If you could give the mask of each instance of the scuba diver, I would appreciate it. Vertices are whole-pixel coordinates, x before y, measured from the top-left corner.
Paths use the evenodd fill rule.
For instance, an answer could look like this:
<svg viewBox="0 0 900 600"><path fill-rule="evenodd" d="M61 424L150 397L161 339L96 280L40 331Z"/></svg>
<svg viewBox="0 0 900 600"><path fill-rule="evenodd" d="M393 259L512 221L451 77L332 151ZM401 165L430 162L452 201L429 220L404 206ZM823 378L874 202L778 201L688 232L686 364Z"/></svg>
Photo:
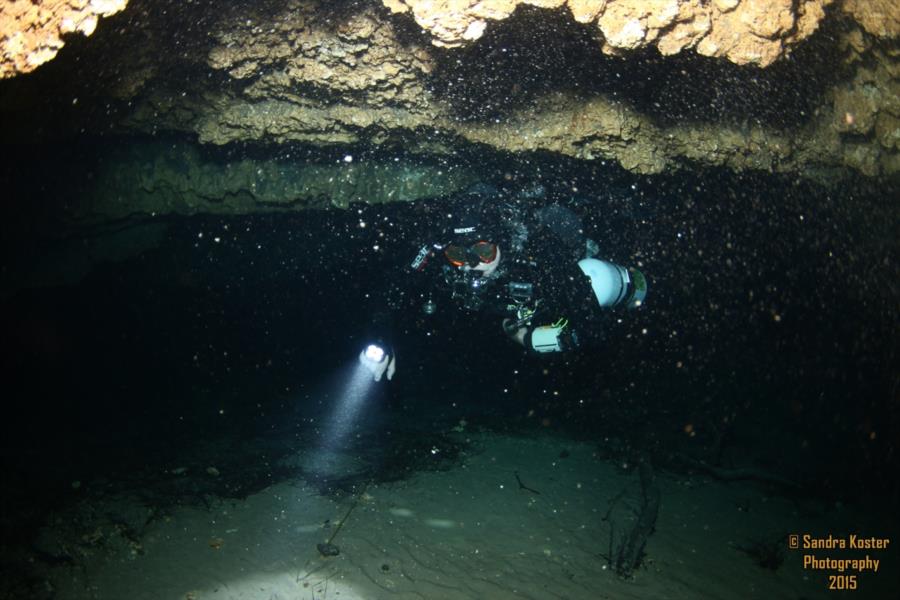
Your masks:
<svg viewBox="0 0 900 600"><path fill-rule="evenodd" d="M595 345L602 341L610 319L610 309L617 307L636 308L642 304L647 293L647 281L640 271L597 258L598 244L585 236L580 218L571 210L558 203L535 206L534 198L544 196L540 188L511 197L480 183L461 195L440 203L425 206L423 219L430 224L430 233L420 242L404 268L406 275L391 278L388 289L377 298L385 304L375 314L375 341L360 352L359 359L377 381L393 378L397 367L396 355L390 344L393 314L412 309L425 315L434 315L438 306L435 298L469 312L480 312L495 316L507 337L533 354L554 354Z"/></svg>

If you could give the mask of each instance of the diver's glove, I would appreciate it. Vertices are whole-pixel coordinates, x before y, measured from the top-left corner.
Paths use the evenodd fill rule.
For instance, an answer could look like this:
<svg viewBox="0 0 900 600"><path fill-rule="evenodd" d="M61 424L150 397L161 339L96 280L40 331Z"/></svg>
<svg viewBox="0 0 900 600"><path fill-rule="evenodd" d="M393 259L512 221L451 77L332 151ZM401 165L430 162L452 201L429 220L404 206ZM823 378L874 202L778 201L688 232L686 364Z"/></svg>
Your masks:
<svg viewBox="0 0 900 600"><path fill-rule="evenodd" d="M396 357L390 354L381 347L373 344L371 344L360 353L359 358L360 363L371 373L375 382L379 382L385 374L390 381L396 372Z"/></svg>

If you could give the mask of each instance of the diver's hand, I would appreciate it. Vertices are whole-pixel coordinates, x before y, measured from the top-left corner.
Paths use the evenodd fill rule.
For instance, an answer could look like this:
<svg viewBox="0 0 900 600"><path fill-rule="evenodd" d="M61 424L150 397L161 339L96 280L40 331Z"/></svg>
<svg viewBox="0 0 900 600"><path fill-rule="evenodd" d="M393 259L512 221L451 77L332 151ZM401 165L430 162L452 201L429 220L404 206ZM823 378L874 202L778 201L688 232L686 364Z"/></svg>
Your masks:
<svg viewBox="0 0 900 600"><path fill-rule="evenodd" d="M516 320L508 318L502 321L502 326L505 333L513 340L523 346L525 345L525 338L528 332L528 328L519 324Z"/></svg>
<svg viewBox="0 0 900 600"><path fill-rule="evenodd" d="M375 382L379 382L385 374L390 381L396 372L396 357L381 350L380 354L371 352L369 348L362 350L359 356L359 361L372 375Z"/></svg>

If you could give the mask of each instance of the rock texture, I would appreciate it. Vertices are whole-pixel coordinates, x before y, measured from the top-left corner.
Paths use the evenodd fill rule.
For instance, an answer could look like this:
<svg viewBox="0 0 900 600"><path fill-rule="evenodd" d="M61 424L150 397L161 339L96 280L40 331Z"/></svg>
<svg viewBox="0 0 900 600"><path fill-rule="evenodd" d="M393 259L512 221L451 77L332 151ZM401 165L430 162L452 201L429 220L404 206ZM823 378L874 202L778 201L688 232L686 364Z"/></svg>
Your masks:
<svg viewBox="0 0 900 600"><path fill-rule="evenodd" d="M379 1L334 3L321 0L259 0L251 5L209 2L165 4L166 19L157 21L141 16L116 32L94 35L97 55L81 57L71 75L82 107L97 106L97 131L185 132L208 144L254 143L272 148L292 148L297 144L333 150L339 158L348 147L376 149L409 159L450 160L469 149L527 154L539 151L589 161L611 161L638 173L657 173L687 164L776 171L818 177L851 170L875 177L900 172L898 140L898 47L891 19L899 12L892 3L844 1L840 6L863 26L833 10L821 33L797 45L817 25L826 2L731 0L586 1L535 0L490 30L471 25L476 17L487 23L511 15L519 2L392 2L403 14L390 13ZM610 52L651 44L667 55L692 46L697 51L662 57L654 50L612 57L600 52L599 38ZM612 16L631 19L643 33L640 40L613 32ZM456 50L434 47L439 35L479 38ZM734 66L733 62L767 63L784 54L795 43L791 58L763 68ZM131 0L136 15L150 15L159 2ZM127 111L127 118L111 126L110 97ZM96 73L88 70L106 55L119 59ZM8 93L20 106L34 106L23 93ZM54 94L35 86L35 98L50 99ZM732 62L697 56L697 52L729 57ZM66 114L79 131L91 128ZM252 192L252 176L237 188ZM596 24L586 29L574 20Z"/></svg>
<svg viewBox="0 0 900 600"><path fill-rule="evenodd" d="M106 17L124 9L129 0L4 0L0 6L0 78L10 77L20 73L27 73L55 57L64 44L62 36L75 33L90 35L94 32L100 17Z"/></svg>
<svg viewBox="0 0 900 600"><path fill-rule="evenodd" d="M566 7L575 21L595 25L603 50L608 53L619 53L652 45L666 56L692 48L702 55L725 58L738 64L770 65L815 31L833 0L446 0L381 0L393 12L411 14L419 25L431 34L435 45L448 47L459 46L481 38L490 23L509 18L520 4L550 9ZM27 72L53 58L63 45L62 36L76 31L89 36L96 28L98 17L111 15L123 9L129 0L10 0L0 10L0 33L2 37L1 77ZM900 9L894 0L843 0L842 7L871 34L883 37L900 36ZM291 45L282 45L280 51L289 53ZM228 62L227 51L220 58ZM327 67L318 75L327 76ZM359 34L375 33L360 29ZM243 6L245 12L254 8Z"/></svg>
<svg viewBox="0 0 900 600"><path fill-rule="evenodd" d="M685 163L798 173L818 177L827 169L847 167L871 176L898 172L897 61L893 52L864 31L853 29L844 36L843 65L827 65L827 70L845 68L854 75L821 96L820 104L787 129L758 117L740 122L705 117L700 108L686 118L661 119L665 106L649 114L612 91L590 95L564 90L536 94L531 101L516 103L518 82L481 85L511 86L506 106L498 106L496 118L454 109L450 96L462 82L451 77L443 89L436 91L436 71L446 66L445 51L430 47L427 37L404 34L401 21L386 18L372 7L336 16L312 0L295 0L262 11L257 19L225 14L207 56L207 66L228 76L231 85L194 94L157 90L132 116L133 127L186 131L198 134L201 142L219 145L250 140L268 144L299 142L323 146L359 144L402 148L407 152L431 155L452 155L462 143L515 153L546 152L587 160L614 161L638 173L658 173ZM759 102L768 99L756 76L741 76ZM480 78L473 65L459 77ZM741 94L740 90L720 102L728 104ZM481 75L490 74L490 56ZM661 94L658 102L673 101ZM800 79L791 85L807 85Z"/></svg>
<svg viewBox="0 0 900 600"><path fill-rule="evenodd" d="M895 38L900 37L900 4L895 0L843 0L842 8L849 14L870 34L882 38Z"/></svg>
<svg viewBox="0 0 900 600"><path fill-rule="evenodd" d="M392 28L370 11L349 15L334 27L326 15L321 14L321 4L306 2L289 2L281 8L276 19L265 16L258 19L239 20L242 15L236 15L234 28L219 32L216 45L209 54L208 63L212 68L226 70L233 79L252 81L245 91L248 97L262 100L279 99L294 100L313 99L316 103L351 102L381 107L391 105L412 106L423 101L422 75L430 72L433 67L430 55L424 48L403 46ZM314 98L314 92L327 91L326 98Z"/></svg>
<svg viewBox="0 0 900 600"><path fill-rule="evenodd" d="M470 0L446 1L416 0L382 0L394 12L410 12L418 24L433 35L435 44L441 46L459 46L481 37L490 22L508 18L520 4L549 8L567 7L575 21L592 24L599 30L603 52L618 53L653 45L664 55L673 55L691 47L704 56L723 57L735 63L768 66L788 52L791 47L811 35L825 15L825 8L835 0Z"/></svg>
<svg viewBox="0 0 900 600"><path fill-rule="evenodd" d="M239 102L228 102L220 106L226 117L212 121L202 120L197 128L203 142L223 143L241 137L332 143L354 143L361 140L353 131L367 130L372 133L427 125L436 115L424 86L423 78L434 66L426 46L402 44L395 29L370 9L346 15L336 24L320 2L290 1L268 6L258 19L246 18L244 11L225 21L233 26L216 33L217 44L210 50L207 63L212 69L223 70L234 80L243 83ZM223 120L241 124L239 129L229 133L219 127Z"/></svg>
<svg viewBox="0 0 900 600"><path fill-rule="evenodd" d="M68 221L84 225L164 214L235 214L273 212L309 208L346 208L354 202L378 203L419 200L458 192L477 182L472 171L433 164L401 162L376 158L336 155L330 160L286 157L280 160L260 160L243 157L231 160L226 157L202 154L195 145L172 143L143 144L133 143L127 151L104 159L92 176L93 188L84 195L84 201L69 208Z"/></svg>
<svg viewBox="0 0 900 600"><path fill-rule="evenodd" d="M840 148L844 163L868 175L900 172L900 61L900 50L895 46L885 48L878 44L870 37L857 30L846 37L844 41L848 49L848 59L855 67L853 78L832 90L829 131L837 134L838 140L829 140L833 147Z"/></svg>

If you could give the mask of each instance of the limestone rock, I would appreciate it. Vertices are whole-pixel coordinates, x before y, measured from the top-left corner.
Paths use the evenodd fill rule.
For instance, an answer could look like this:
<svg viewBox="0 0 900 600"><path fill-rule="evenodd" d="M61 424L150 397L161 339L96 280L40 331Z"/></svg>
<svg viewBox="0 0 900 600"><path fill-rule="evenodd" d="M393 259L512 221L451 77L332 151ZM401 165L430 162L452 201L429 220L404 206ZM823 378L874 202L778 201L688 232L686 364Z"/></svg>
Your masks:
<svg viewBox="0 0 900 600"><path fill-rule="evenodd" d="M371 8L349 15L342 15L335 29L324 3L307 0L292 0L286 3L260 2L260 17L248 19L244 6L232 9L236 12L222 21L230 26L214 34L219 43L210 50L207 62L212 68L226 71L232 78L249 82L245 90L248 97L268 100L283 99L302 103L304 98L315 98L317 105L345 102L375 107L416 105L423 102L422 76L434 68L429 53L419 46L400 43L392 25L377 16Z"/></svg>
<svg viewBox="0 0 900 600"><path fill-rule="evenodd" d="M603 51L616 53L654 45L666 56L692 48L707 56L722 57L738 64L753 64L764 67L776 61L816 30L828 6L838 1L843 11L861 24L868 33L883 38L900 37L900 3L891 0L445 0L381 0L391 12L410 14L417 24L431 35L434 45L447 47L460 46L480 38L492 22L509 18L520 4L556 10L566 6L577 23L596 23ZM6 0L0 9L0 78L26 72L53 58L63 45L62 35L75 32L91 35L100 17L120 12L129 0ZM276 31L257 31L263 38L292 28L296 35L304 31L303 21L311 4L294 0L280 11L277 3L265 1L232 7L237 22L245 22L252 28L253 19L244 19L249 14L277 10L285 17ZM234 77L246 77L260 69L252 59L253 49L245 47L232 52L221 50L209 58L224 68L235 59L229 71ZM266 45L262 58L273 59L295 49L290 43L276 47L259 40L256 50ZM374 31L361 24L345 24L363 38ZM321 76L327 76L328 68L321 67ZM367 17L370 27L379 21ZM313 63L304 66L315 71Z"/></svg>
<svg viewBox="0 0 900 600"><path fill-rule="evenodd" d="M859 60L854 78L833 91L833 109L831 117L831 127L851 145L844 155L850 165L868 174L892 173L891 166L897 164L897 152L900 147L900 67L892 54L896 49L885 49L870 42L859 42L864 34L850 35L853 48L869 48L864 59L854 57L850 60Z"/></svg>
<svg viewBox="0 0 900 600"><path fill-rule="evenodd" d="M20 73L28 73L55 56L64 44L61 36L72 33L93 34L99 17L106 17L124 9L128 0L5 0L0 7L0 78L10 77Z"/></svg>
<svg viewBox="0 0 900 600"><path fill-rule="evenodd" d="M481 37L490 22L508 18L520 3L550 9L567 5L574 19L582 23L595 22L601 35L601 44L606 53L618 53L652 45L668 56L696 46L698 52L708 56L723 57L738 64L753 64L766 67L788 52L790 48L813 33L824 16L824 8L835 0L705 0L464 0L436 2L429 0L382 0L393 12L410 12L417 24L431 34L435 45L448 47L459 46ZM899 15L897 8L885 8Z"/></svg>
<svg viewBox="0 0 900 600"><path fill-rule="evenodd" d="M662 123L617 98L615 92L583 96L553 92L502 110L504 119L463 119L445 98L428 84L439 64L441 51L406 36L402 41L395 22L365 8L337 19L314 0L293 0L280 10L264 10L258 17L240 20L227 14L214 33L215 42L207 57L208 66L228 74L232 84L227 90L205 89L184 98L182 90L167 92L162 88L149 96L132 116L132 126L145 130L175 130L197 135L200 141L221 146L235 141L282 145L297 142L318 147L363 145L404 148L407 151L426 155L450 155L471 144L513 154L541 151L587 160L616 161L629 170L648 174L678 168L684 162L780 172L821 172L824 168L849 167L869 174L890 174L897 162L899 116L897 61L875 38L856 28L846 33L843 48L854 74L824 96L814 115L809 115L800 129L782 130L763 121L740 124L705 119L702 113L677 125ZM726 20L697 20L697 13L684 12L689 4L657 2L586 2L580 8L589 11L605 5L601 20L626 7L644 35L662 35L657 42L668 53L693 43L696 30L726 39L721 26ZM783 40L798 34L800 23L809 12L791 12L788 2L761 21L749 19L742 26L761 41L756 59L763 63L784 49ZM723 1L705 4L708 11L720 11L730 20L740 24L753 3ZM268 196L245 183L238 186L266 203ZM297 189L275 189L274 197L295 197ZM723 44L716 50L724 55L736 48ZM781 50L767 54L773 40ZM489 5L498 12L504 5Z"/></svg>
<svg viewBox="0 0 900 600"><path fill-rule="evenodd" d="M284 211L334 206L344 208L355 202L380 203L396 201L408 201L454 193L474 183L474 175L463 169L422 163L417 165L386 160L366 159L346 160L339 154L331 161L311 160L305 157L287 157L276 162L246 158L230 161L210 158L201 154L195 145L177 144L134 144L128 151L108 158L95 175L95 190L70 218L81 223L104 222L150 215L177 214L234 214Z"/></svg>
<svg viewBox="0 0 900 600"><path fill-rule="evenodd" d="M870 34L883 38L895 38L900 37L900 4L895 0L843 0L842 7L844 11L848 13Z"/></svg>
<svg viewBox="0 0 900 600"><path fill-rule="evenodd" d="M93 54L71 78L85 90L101 90L94 107L119 98L128 115L117 131L157 133L183 132L206 144L252 143L293 149L295 143L340 155L350 146L445 159L468 149L518 154L541 151L589 161L614 161L638 173L657 173L693 164L799 173L849 168L876 175L895 174L900 163L900 69L896 41L852 26L840 11L831 11L827 34L806 43L827 47L830 61L826 69L800 44L793 60L763 71L702 59L629 56L627 50L653 44L666 56L687 50L762 65L775 61L817 27L828 0L582 0L530 2L545 9L518 9L523 13L490 33L487 41L451 51L433 47L432 33L411 28L415 8L437 19L439 9L465 15L463 33L511 14L521 1L423 2L394 0L389 6L408 15L395 16L374 3L330 3L324 0L260 0L249 5L222 4L212 15L202 6L178 15L187 22L195 13L208 20L194 38L182 31L169 36L159 32L166 22L148 19L137 42L130 36L117 49L91 45ZM178 211L215 210L218 205L190 192L197 185L211 198L232 198L248 207L282 207L304 197L303 186L342 202L393 198L356 164L340 169L341 189L320 183L336 175L326 169L296 177L281 177L282 165L233 164L229 175L198 166L185 178L160 165L120 189L150 190L158 181ZM764 90L791 97L815 85L816 76L826 83L793 106L790 123L766 121L775 113L756 107L773 100ZM30 98L51 98L54 91L38 87L40 72L18 90L11 90L3 99L26 115ZM753 93L744 119L739 109L714 112L738 98L742 87ZM122 58L93 80L86 71L103 55ZM655 84L670 63L682 70L674 89ZM534 33L554 7L553 19L535 45ZM621 59L602 56L592 32L607 51L627 55ZM187 51L163 56L174 38ZM472 101L470 91L493 90L483 100ZM426 188L413 183L408 197L421 197ZM531 52L549 55L547 62L532 62ZM75 112L91 100L80 93ZM91 130L72 118L59 122ZM181 68L181 78L167 78L167 72ZM695 79L712 83L709 95ZM100 110L101 124L109 128L107 112ZM452 190L454 182L443 182L435 189ZM653 75L630 77L630 68ZM100 42L106 32L101 30L91 41Z"/></svg>

